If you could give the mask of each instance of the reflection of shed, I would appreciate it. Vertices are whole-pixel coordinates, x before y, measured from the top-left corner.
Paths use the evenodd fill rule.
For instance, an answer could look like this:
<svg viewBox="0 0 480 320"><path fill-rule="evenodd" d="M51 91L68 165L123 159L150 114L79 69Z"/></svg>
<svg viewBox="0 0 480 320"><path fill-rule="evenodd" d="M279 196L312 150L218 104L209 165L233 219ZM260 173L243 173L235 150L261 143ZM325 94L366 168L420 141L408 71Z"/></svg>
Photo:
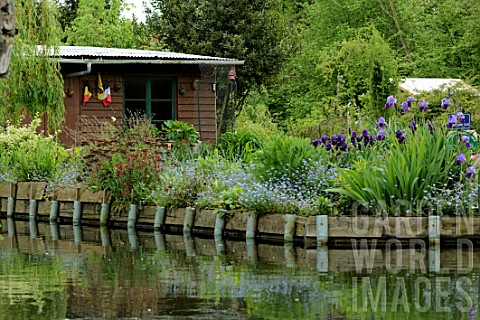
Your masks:
<svg viewBox="0 0 480 320"><path fill-rule="evenodd" d="M160 125L164 120L174 119L193 124L200 131L202 140L216 140L216 105L215 66L231 66L243 64L243 61L233 59L157 51L75 46L59 46L59 60L64 81L65 97L65 128L60 140L69 146L76 143L74 136L67 132L86 133L95 133L99 128L99 123L114 121L118 128L134 113L146 114L154 123ZM96 91L99 81L99 74L104 88L109 83L112 102L106 107L98 97ZM83 106L84 86L88 83L95 93Z"/></svg>
<svg viewBox="0 0 480 320"><path fill-rule="evenodd" d="M401 91L414 95L420 94L422 92L430 92L434 90L441 89L449 90L447 89L449 88L461 86L468 90L469 86L460 79L433 78L404 78L399 83L399 87Z"/></svg>

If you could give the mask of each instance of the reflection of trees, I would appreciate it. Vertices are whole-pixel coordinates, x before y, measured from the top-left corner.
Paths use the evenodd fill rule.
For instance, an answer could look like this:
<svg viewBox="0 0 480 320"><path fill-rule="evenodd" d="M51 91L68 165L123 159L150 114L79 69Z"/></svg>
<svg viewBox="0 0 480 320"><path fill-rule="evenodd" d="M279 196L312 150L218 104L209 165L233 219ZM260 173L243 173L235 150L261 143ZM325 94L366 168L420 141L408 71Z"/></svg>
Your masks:
<svg viewBox="0 0 480 320"><path fill-rule="evenodd" d="M34 316L38 319L63 319L67 308L67 297L65 287L66 272L62 270L54 259L41 259L41 261L35 261L27 254L11 254L0 259L0 314L4 316L8 314L8 319L14 320L17 319L21 320L30 318Z"/></svg>

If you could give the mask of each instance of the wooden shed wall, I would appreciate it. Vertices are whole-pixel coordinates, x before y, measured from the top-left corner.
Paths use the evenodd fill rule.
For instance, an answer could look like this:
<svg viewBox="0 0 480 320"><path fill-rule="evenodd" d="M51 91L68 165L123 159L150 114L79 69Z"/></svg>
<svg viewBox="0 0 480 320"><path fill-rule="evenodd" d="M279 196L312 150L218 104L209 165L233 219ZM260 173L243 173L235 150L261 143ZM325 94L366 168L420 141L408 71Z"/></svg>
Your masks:
<svg viewBox="0 0 480 320"><path fill-rule="evenodd" d="M175 72L175 68L170 66L166 68L155 68L151 66L148 72L148 66L120 66L122 72L118 72L119 67L105 66L93 68L91 74L73 77L66 77L67 72L73 72L68 64L63 70L65 82L65 92L74 91L72 96L65 95L66 123L60 139L68 146L78 145L82 139L92 139L106 129L101 123L113 124L120 131L122 126L122 90L115 91L114 86L117 82L121 87L123 76L160 77L170 77L175 79L175 119L194 125L196 130L200 132L203 141L216 141L216 109L214 85L214 76L206 78L192 72L192 68L176 68L186 72ZM107 107L94 94L85 106L82 105L84 89L84 84L87 80L94 91L97 86L98 72L100 72L103 85L108 81L111 88L112 103ZM181 87L187 90L182 96L178 92Z"/></svg>

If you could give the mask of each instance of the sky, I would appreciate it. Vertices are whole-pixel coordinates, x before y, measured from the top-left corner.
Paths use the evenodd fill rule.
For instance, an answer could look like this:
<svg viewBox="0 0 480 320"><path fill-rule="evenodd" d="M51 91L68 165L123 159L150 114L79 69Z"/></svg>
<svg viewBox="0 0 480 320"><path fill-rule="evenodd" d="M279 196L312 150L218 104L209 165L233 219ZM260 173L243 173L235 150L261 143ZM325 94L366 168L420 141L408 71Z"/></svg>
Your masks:
<svg viewBox="0 0 480 320"><path fill-rule="evenodd" d="M143 12L143 6L142 2L146 2L149 3L149 0L125 0L125 4L130 4L131 8L129 12L124 12L124 16L126 17L130 17L134 14L140 21L145 22L145 15Z"/></svg>

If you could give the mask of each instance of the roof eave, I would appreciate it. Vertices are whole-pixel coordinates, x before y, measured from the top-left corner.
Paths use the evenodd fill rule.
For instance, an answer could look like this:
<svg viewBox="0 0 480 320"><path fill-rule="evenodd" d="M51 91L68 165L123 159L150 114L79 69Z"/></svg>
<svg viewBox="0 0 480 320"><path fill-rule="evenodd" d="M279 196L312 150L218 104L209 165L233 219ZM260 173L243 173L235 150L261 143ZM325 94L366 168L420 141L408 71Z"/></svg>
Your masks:
<svg viewBox="0 0 480 320"><path fill-rule="evenodd" d="M106 60L102 59L79 59L57 58L56 60L60 63L85 64L91 63L92 64L160 64L193 65L202 65L200 64L209 65L243 65L245 61L243 60L224 60L182 59L110 59Z"/></svg>

